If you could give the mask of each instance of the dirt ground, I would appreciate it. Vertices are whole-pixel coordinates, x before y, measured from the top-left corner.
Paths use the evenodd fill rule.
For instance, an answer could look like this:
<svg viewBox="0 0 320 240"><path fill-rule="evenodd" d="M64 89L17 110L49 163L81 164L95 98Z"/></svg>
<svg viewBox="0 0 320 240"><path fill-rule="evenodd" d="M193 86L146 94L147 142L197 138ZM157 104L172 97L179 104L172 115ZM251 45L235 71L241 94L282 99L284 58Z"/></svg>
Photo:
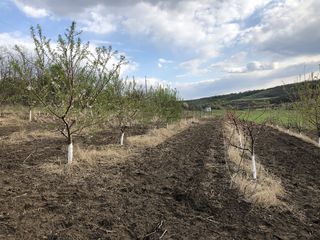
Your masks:
<svg viewBox="0 0 320 240"><path fill-rule="evenodd" d="M72 167L68 170L63 164L59 165L56 159L65 157L64 140L60 138L45 139L8 145L4 143L0 143L0 239L102 239L261 239L320 239L319 204L320 199L319 184L320 159L318 149L289 136L279 133L272 129L265 132L257 149L257 155L266 168L281 178L287 194L284 200L291 209L280 209L276 208L266 209L256 207L245 200L243 196L234 189L230 189L230 178L226 165L225 152L223 143L222 124L219 119L197 124L174 136L156 147L148 148L120 164L111 164L100 162L87 168ZM45 162L50 162L65 170L63 175L41 168ZM106 143L106 134L101 133L101 142L88 142L80 138L82 144L93 144ZM11 131L1 126L0 135L7 134ZM146 130L137 130L136 134L141 134ZM27 158L33 150L32 156Z"/></svg>
<svg viewBox="0 0 320 240"><path fill-rule="evenodd" d="M314 233L318 233L318 237L320 240L320 148L312 144L307 143L297 138L275 130L271 128L267 128L261 135L257 145L257 153L262 164L270 171L280 178L287 192L286 196L286 200L294 206L298 214L300 214L304 221Z"/></svg>

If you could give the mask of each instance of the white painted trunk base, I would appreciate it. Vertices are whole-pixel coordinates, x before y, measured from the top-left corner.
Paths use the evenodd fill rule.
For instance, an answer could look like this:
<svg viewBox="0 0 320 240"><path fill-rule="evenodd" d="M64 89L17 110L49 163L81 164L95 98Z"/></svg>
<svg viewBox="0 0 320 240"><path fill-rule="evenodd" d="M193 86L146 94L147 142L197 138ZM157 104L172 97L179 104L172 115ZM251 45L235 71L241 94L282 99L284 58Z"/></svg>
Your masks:
<svg viewBox="0 0 320 240"><path fill-rule="evenodd" d="M32 120L32 110L30 108L29 113L29 122L33 121Z"/></svg>
<svg viewBox="0 0 320 240"><path fill-rule="evenodd" d="M320 148L320 137L318 137L318 145Z"/></svg>
<svg viewBox="0 0 320 240"><path fill-rule="evenodd" d="M256 165L255 155L253 153L252 158L252 164L253 178L255 180L257 178Z"/></svg>
<svg viewBox="0 0 320 240"><path fill-rule="evenodd" d="M124 133L122 133L121 136L120 141L120 145L123 146L124 138Z"/></svg>
<svg viewBox="0 0 320 240"><path fill-rule="evenodd" d="M68 150L67 148L68 152L68 162L66 163L71 164L73 160L73 143L70 143L68 146Z"/></svg>
<svg viewBox="0 0 320 240"><path fill-rule="evenodd" d="M240 147L243 148L243 146L242 137L240 133L239 136Z"/></svg>

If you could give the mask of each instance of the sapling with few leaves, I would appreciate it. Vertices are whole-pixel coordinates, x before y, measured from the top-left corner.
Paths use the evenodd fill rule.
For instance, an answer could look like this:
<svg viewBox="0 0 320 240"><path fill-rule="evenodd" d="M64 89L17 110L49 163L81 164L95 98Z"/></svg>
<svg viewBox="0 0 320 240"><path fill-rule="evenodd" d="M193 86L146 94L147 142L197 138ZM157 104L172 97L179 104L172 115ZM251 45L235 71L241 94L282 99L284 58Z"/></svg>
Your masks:
<svg viewBox="0 0 320 240"><path fill-rule="evenodd" d="M17 71L20 76L21 80L19 85L22 90L20 93L16 91L15 96L20 98L20 102L28 106L29 114L29 122L31 122L33 118L32 113L33 108L37 103L37 99L34 94L33 95L31 90L36 92L41 91L41 87L42 86L38 85L36 73L37 68L33 63L35 60L31 53L26 50L16 46L16 50L20 53L13 56L13 68Z"/></svg>
<svg viewBox="0 0 320 240"><path fill-rule="evenodd" d="M111 110L114 114L114 117L116 121L121 134L120 139L120 145L124 145L124 139L126 131L133 122L136 116L141 109L144 96L144 92L142 88L137 85L134 79L130 81L118 78L114 78L112 82L111 92L109 102L111 102Z"/></svg>
<svg viewBox="0 0 320 240"><path fill-rule="evenodd" d="M103 118L103 113L99 99L101 94L113 78L119 76L121 66L126 63L125 57L121 55L110 47L97 47L94 52L90 47L89 42L83 43L80 38L81 32L76 30L76 24L74 21L63 35L58 36L57 44L53 45L50 40L44 35L40 26L31 29L31 33L35 49L35 57L31 59L24 55L19 46L15 47L23 60L33 65L37 71L35 84L37 87L31 86L30 91L50 114L56 118L58 126L58 131L66 138L68 146L67 150L68 152L67 156L68 164L71 164L73 160L73 138L74 134L79 133L85 128L101 122ZM18 69L23 67L17 64Z"/></svg>
<svg viewBox="0 0 320 240"><path fill-rule="evenodd" d="M254 119L249 121L251 115L251 111L248 110L247 112L243 113L238 116L233 112L228 112L227 114L227 118L229 122L235 128L238 133L239 134L243 133L244 137L245 143L241 142L240 141L240 146L232 143L231 138L228 143L232 146L247 152L251 154L250 155L252 163L252 169L253 179L256 180L257 178L256 160L255 147L258 137L262 130L264 130L264 124L260 124L254 123L265 113L263 112ZM249 143L247 145L246 142L247 142Z"/></svg>

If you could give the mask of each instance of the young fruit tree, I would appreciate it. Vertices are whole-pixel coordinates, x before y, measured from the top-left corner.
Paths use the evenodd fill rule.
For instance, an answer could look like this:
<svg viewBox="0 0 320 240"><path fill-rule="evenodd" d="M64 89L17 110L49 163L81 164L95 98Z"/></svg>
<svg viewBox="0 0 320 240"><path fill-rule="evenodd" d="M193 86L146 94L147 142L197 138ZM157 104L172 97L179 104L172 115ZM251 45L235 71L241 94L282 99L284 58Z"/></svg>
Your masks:
<svg viewBox="0 0 320 240"><path fill-rule="evenodd" d="M146 99L147 100L146 105L146 110L151 113L155 121L157 128L164 124L168 125L170 123L181 118L182 110L183 110L181 100L180 102L176 90L166 87L160 86L156 88L150 88L147 94Z"/></svg>
<svg viewBox="0 0 320 240"><path fill-rule="evenodd" d="M251 158L252 164L252 171L253 179L256 180L257 178L256 160L255 147L258 137L262 130L264 130L264 124L256 124L255 121L261 117L264 113L265 112L263 112L253 120L249 120L251 112L249 110L240 116L237 116L236 114L232 112L228 112L227 115L227 121L232 125L234 129L236 129L237 134L241 135L243 134L245 142L239 140L240 144L241 145L235 144L229 139L228 143L232 146L247 152L249 153Z"/></svg>
<svg viewBox="0 0 320 240"><path fill-rule="evenodd" d="M20 103L28 106L29 112L28 117L30 123L33 119L32 114L32 110L37 103L37 99L31 91L34 87L34 90L41 90L41 86L37 86L38 82L37 81L36 72L37 72L35 67L32 63L34 60L32 54L23 49L19 47L15 49L20 53L13 56L13 69L17 72L20 77L19 80L14 81L14 98ZM18 87L21 90L17 90Z"/></svg>
<svg viewBox="0 0 320 240"><path fill-rule="evenodd" d="M312 127L317 130L318 144L320 148L320 82L317 78L315 79L312 74L311 80L307 80L299 84L296 90L296 99L297 103L295 105L296 109L301 115L308 125Z"/></svg>
<svg viewBox="0 0 320 240"><path fill-rule="evenodd" d="M56 118L59 132L66 138L68 146L67 149L67 156L68 164L72 163L73 157L73 136L81 131L85 128L101 122L103 115L103 111L101 111L100 96L112 79L119 76L121 66L126 63L124 56L120 55L110 47L97 47L95 51L91 50L89 43L82 43L80 36L81 32L76 30L76 23L72 22L71 26L66 31L63 35L59 35L56 45L52 44L49 38L43 35L40 25L35 29L31 27L31 34L35 49L35 58L29 58L23 54L19 46L16 47L18 53L24 61L28 62L34 66L37 72L35 82L29 90L50 114ZM17 67L23 74L22 66L17 63Z"/></svg>
<svg viewBox="0 0 320 240"><path fill-rule="evenodd" d="M20 103L23 103L23 95L21 89L24 89L21 85L22 81L18 78L16 73L12 65L13 56L11 52L6 48L2 47L0 47L0 106L4 105Z"/></svg>
<svg viewBox="0 0 320 240"><path fill-rule="evenodd" d="M134 79L132 81L124 80L119 78L115 78L112 82L111 91L108 91L112 94L108 94L109 98L108 102L111 103L111 108L109 108L113 114L121 133L120 140L121 147L124 143L124 139L126 131L133 122L141 109L144 96L144 93L142 87L138 87Z"/></svg>

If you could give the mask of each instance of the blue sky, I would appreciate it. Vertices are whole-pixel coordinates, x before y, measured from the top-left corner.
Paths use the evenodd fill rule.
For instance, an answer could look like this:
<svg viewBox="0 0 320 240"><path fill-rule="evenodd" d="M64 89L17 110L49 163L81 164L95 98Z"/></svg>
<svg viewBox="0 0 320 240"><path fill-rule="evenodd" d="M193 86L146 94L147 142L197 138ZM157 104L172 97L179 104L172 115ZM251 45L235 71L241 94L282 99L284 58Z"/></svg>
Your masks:
<svg viewBox="0 0 320 240"><path fill-rule="evenodd" d="M9 48L16 44L20 44L32 49L32 42L29 35L30 26L40 24L45 34L53 40L74 20L83 31L82 40L88 40L94 45L110 45L126 55L130 62L124 70L124 75L133 76L142 83L146 75L149 85L162 84L177 88L182 98L189 99L274 86L296 81L299 74L314 72L318 73L320 60L320 16L318 12L320 5L320 0L174 0L150 1L124 0L50 0L0 0L0 44Z"/></svg>

